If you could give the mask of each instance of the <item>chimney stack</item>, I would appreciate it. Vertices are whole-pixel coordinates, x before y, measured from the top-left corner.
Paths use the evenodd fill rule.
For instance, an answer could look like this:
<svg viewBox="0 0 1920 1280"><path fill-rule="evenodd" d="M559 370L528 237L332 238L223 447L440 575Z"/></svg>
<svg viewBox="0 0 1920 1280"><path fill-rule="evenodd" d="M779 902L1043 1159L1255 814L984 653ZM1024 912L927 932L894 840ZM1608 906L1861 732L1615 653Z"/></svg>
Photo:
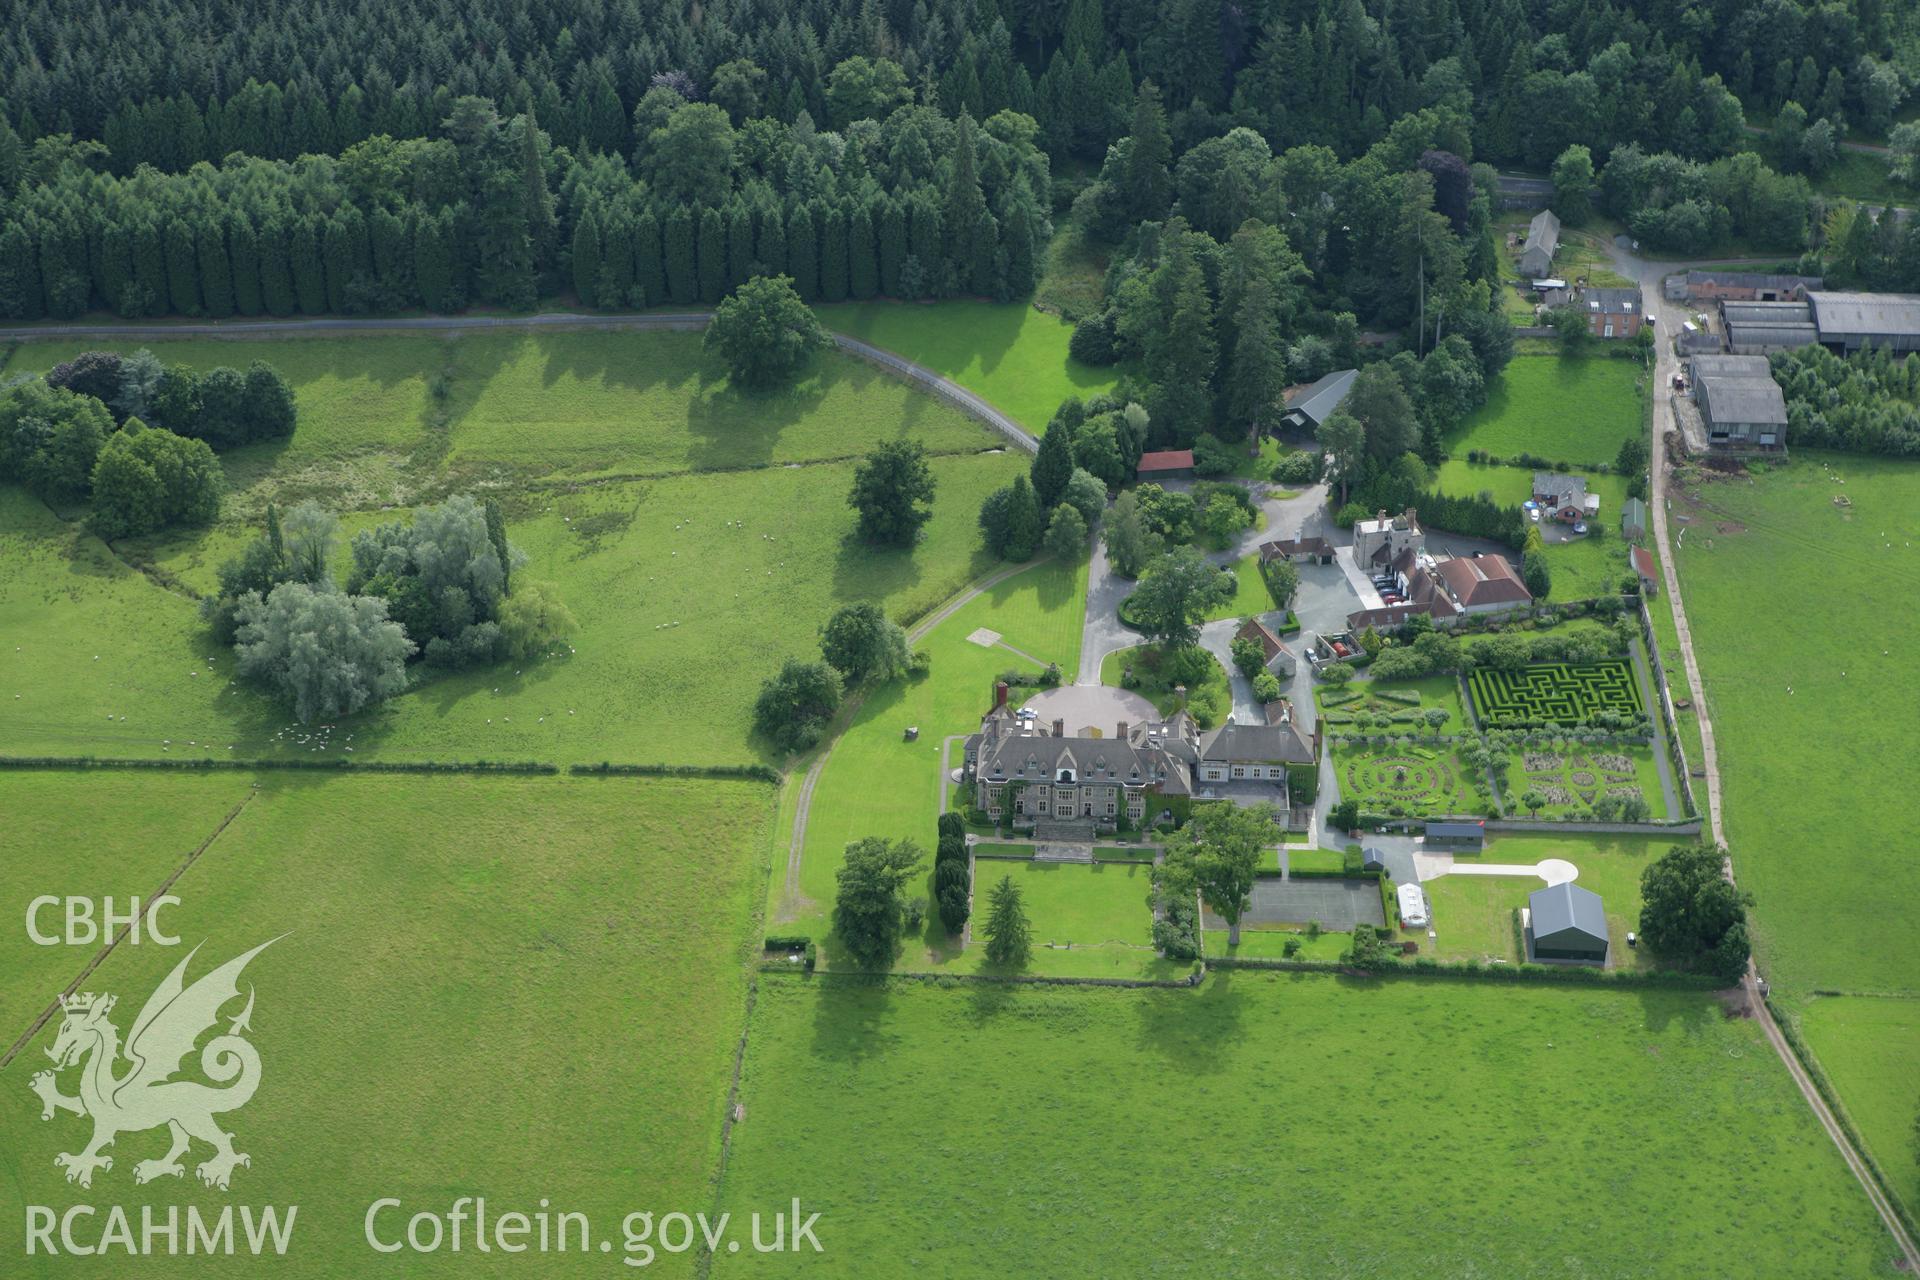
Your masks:
<svg viewBox="0 0 1920 1280"><path fill-rule="evenodd" d="M1128 733L1129 725L1126 721L1118 721L1117 735L1121 742L1125 743L1129 741Z"/></svg>
<svg viewBox="0 0 1920 1280"><path fill-rule="evenodd" d="M1003 708L1007 705L1009 689L1008 683L998 680L994 685L994 709L998 710Z"/></svg>
<svg viewBox="0 0 1920 1280"><path fill-rule="evenodd" d="M1053 722L1053 736L1057 738L1064 737L1064 720L1056 718Z"/></svg>

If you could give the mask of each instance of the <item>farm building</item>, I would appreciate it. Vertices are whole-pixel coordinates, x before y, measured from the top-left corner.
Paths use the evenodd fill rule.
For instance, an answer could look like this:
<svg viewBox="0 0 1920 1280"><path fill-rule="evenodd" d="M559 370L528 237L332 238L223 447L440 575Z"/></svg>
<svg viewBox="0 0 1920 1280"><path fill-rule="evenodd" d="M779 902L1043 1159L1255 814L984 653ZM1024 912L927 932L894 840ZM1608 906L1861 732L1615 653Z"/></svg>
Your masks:
<svg viewBox="0 0 1920 1280"><path fill-rule="evenodd" d="M1785 450L1787 413L1783 394L1769 372L1759 371L1747 373L1701 372L1699 356L1695 359L1694 395L1710 451L1748 452Z"/></svg>
<svg viewBox="0 0 1920 1280"><path fill-rule="evenodd" d="M1191 476L1194 468L1194 456L1192 450L1168 450L1142 453L1135 475L1141 480L1155 480Z"/></svg>
<svg viewBox="0 0 1920 1280"><path fill-rule="evenodd" d="M1847 354L1868 346L1900 352L1920 350L1920 295L1809 291L1806 296L1821 343Z"/></svg>
<svg viewBox="0 0 1920 1280"><path fill-rule="evenodd" d="M1658 595L1659 573L1651 554L1645 547L1636 545L1630 549L1630 561L1640 583L1642 594L1648 596Z"/></svg>
<svg viewBox="0 0 1920 1280"><path fill-rule="evenodd" d="M1557 248L1561 227L1559 219L1549 210L1543 210L1531 220L1527 237L1517 262L1522 275L1529 279L1542 279L1549 275Z"/></svg>
<svg viewBox="0 0 1920 1280"><path fill-rule="evenodd" d="M1485 835L1485 823L1480 821L1430 821L1425 824L1425 839L1429 846L1443 847L1468 852L1478 852L1484 849Z"/></svg>
<svg viewBox="0 0 1920 1280"><path fill-rule="evenodd" d="M1529 931L1533 959L1603 963L1607 960L1609 940L1602 898L1570 881L1536 891L1529 896Z"/></svg>
<svg viewBox="0 0 1920 1280"><path fill-rule="evenodd" d="M1575 304L1586 317L1590 336L1604 339L1631 338L1639 333L1645 322L1639 287L1590 287L1579 293Z"/></svg>
<svg viewBox="0 0 1920 1280"><path fill-rule="evenodd" d="M1629 497L1623 504L1620 523L1622 535L1633 542L1640 542L1646 537L1649 524L1649 513L1646 503L1639 499Z"/></svg>
<svg viewBox="0 0 1920 1280"><path fill-rule="evenodd" d="M1307 385L1290 390L1284 397L1286 411L1281 418L1281 426L1310 434L1338 410L1350 392L1358 371L1352 368L1332 372Z"/></svg>
<svg viewBox="0 0 1920 1280"><path fill-rule="evenodd" d="M1758 354L1814 344L1821 340L1809 302L1804 301L1774 301L1770 302L1723 302L1720 309L1728 349L1735 354Z"/></svg>
<svg viewBox="0 0 1920 1280"><path fill-rule="evenodd" d="M1752 273L1733 271L1688 270L1683 278L1683 288L1678 295L1700 301L1784 301L1802 297L1805 291L1822 289L1823 278L1794 275Z"/></svg>

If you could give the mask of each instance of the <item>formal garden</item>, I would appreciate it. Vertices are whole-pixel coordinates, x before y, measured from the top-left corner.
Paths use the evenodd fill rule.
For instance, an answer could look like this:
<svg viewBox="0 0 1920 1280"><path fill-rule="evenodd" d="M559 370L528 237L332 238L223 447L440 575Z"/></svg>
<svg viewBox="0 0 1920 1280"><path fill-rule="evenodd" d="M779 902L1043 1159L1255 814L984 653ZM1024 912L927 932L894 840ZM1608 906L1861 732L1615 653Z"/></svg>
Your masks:
<svg viewBox="0 0 1920 1280"><path fill-rule="evenodd" d="M1358 680L1343 686L1317 685L1314 692L1320 719L1334 732L1388 728L1395 732L1458 733L1470 728L1457 677L1447 674L1408 680Z"/></svg>
<svg viewBox="0 0 1920 1280"><path fill-rule="evenodd" d="M1594 819L1610 821L1655 821L1684 816L1668 812L1652 750L1638 744L1588 745L1550 740L1538 747L1517 747L1506 752L1502 774L1506 809L1511 817Z"/></svg>
<svg viewBox="0 0 1920 1280"><path fill-rule="evenodd" d="M1468 685L1480 720L1488 726L1549 723L1572 727L1609 717L1612 722L1642 718L1645 712L1632 663L1622 658L1591 662L1531 664L1517 670L1477 668L1468 674Z"/></svg>
<svg viewBox="0 0 1920 1280"><path fill-rule="evenodd" d="M1334 764L1343 800L1357 801L1364 815L1385 815L1396 819L1485 813L1490 801L1484 772L1469 766L1449 742L1419 742L1411 740L1367 741L1362 746L1347 738L1334 751Z"/></svg>

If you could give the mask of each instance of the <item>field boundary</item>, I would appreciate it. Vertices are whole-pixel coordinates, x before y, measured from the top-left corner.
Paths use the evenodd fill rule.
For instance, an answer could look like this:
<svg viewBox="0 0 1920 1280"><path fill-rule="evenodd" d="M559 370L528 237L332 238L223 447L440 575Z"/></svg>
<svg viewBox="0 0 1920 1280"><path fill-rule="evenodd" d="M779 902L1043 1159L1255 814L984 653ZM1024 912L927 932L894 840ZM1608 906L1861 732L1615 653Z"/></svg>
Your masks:
<svg viewBox="0 0 1920 1280"><path fill-rule="evenodd" d="M777 786L785 780L781 771L762 764L683 765L664 763L609 763L560 765L535 761L358 761L341 758L318 761L272 758L231 759L219 758L157 758L0 756L0 770L45 770L302 771L417 775L436 774L555 776L698 778L718 780L749 780Z"/></svg>
<svg viewBox="0 0 1920 1280"><path fill-rule="evenodd" d="M114 937L101 947L76 977L54 998L29 1027L0 1057L0 1069L4 1069L41 1030L61 1006L63 1000L74 993L85 980L103 963L132 930L133 921L121 926ZM260 790L256 783L206 837L144 901L150 904L167 893L180 878L206 851L257 796Z"/></svg>

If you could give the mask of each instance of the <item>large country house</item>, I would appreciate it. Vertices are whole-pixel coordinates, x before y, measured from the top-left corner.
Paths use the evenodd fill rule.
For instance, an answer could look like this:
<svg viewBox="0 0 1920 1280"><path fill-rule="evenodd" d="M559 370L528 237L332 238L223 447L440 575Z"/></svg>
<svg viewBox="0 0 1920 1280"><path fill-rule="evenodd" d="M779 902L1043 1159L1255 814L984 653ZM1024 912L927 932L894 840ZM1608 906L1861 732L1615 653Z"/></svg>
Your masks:
<svg viewBox="0 0 1920 1280"><path fill-rule="evenodd" d="M1110 735L1102 727L1082 726L1071 737L1061 719L1042 726L1034 713L1008 706L1006 685L996 685L994 706L983 718L980 731L966 739L963 777L975 787L975 803L995 824L1010 819L1015 829L1031 829L1038 823L1090 823L1099 830L1114 830L1122 820L1138 826L1154 819L1154 798L1219 799L1245 804L1272 803L1285 814L1289 808L1287 766L1314 762L1316 748L1293 723L1238 726L1232 720L1205 732L1183 708L1161 721L1141 723L1116 722Z"/></svg>

